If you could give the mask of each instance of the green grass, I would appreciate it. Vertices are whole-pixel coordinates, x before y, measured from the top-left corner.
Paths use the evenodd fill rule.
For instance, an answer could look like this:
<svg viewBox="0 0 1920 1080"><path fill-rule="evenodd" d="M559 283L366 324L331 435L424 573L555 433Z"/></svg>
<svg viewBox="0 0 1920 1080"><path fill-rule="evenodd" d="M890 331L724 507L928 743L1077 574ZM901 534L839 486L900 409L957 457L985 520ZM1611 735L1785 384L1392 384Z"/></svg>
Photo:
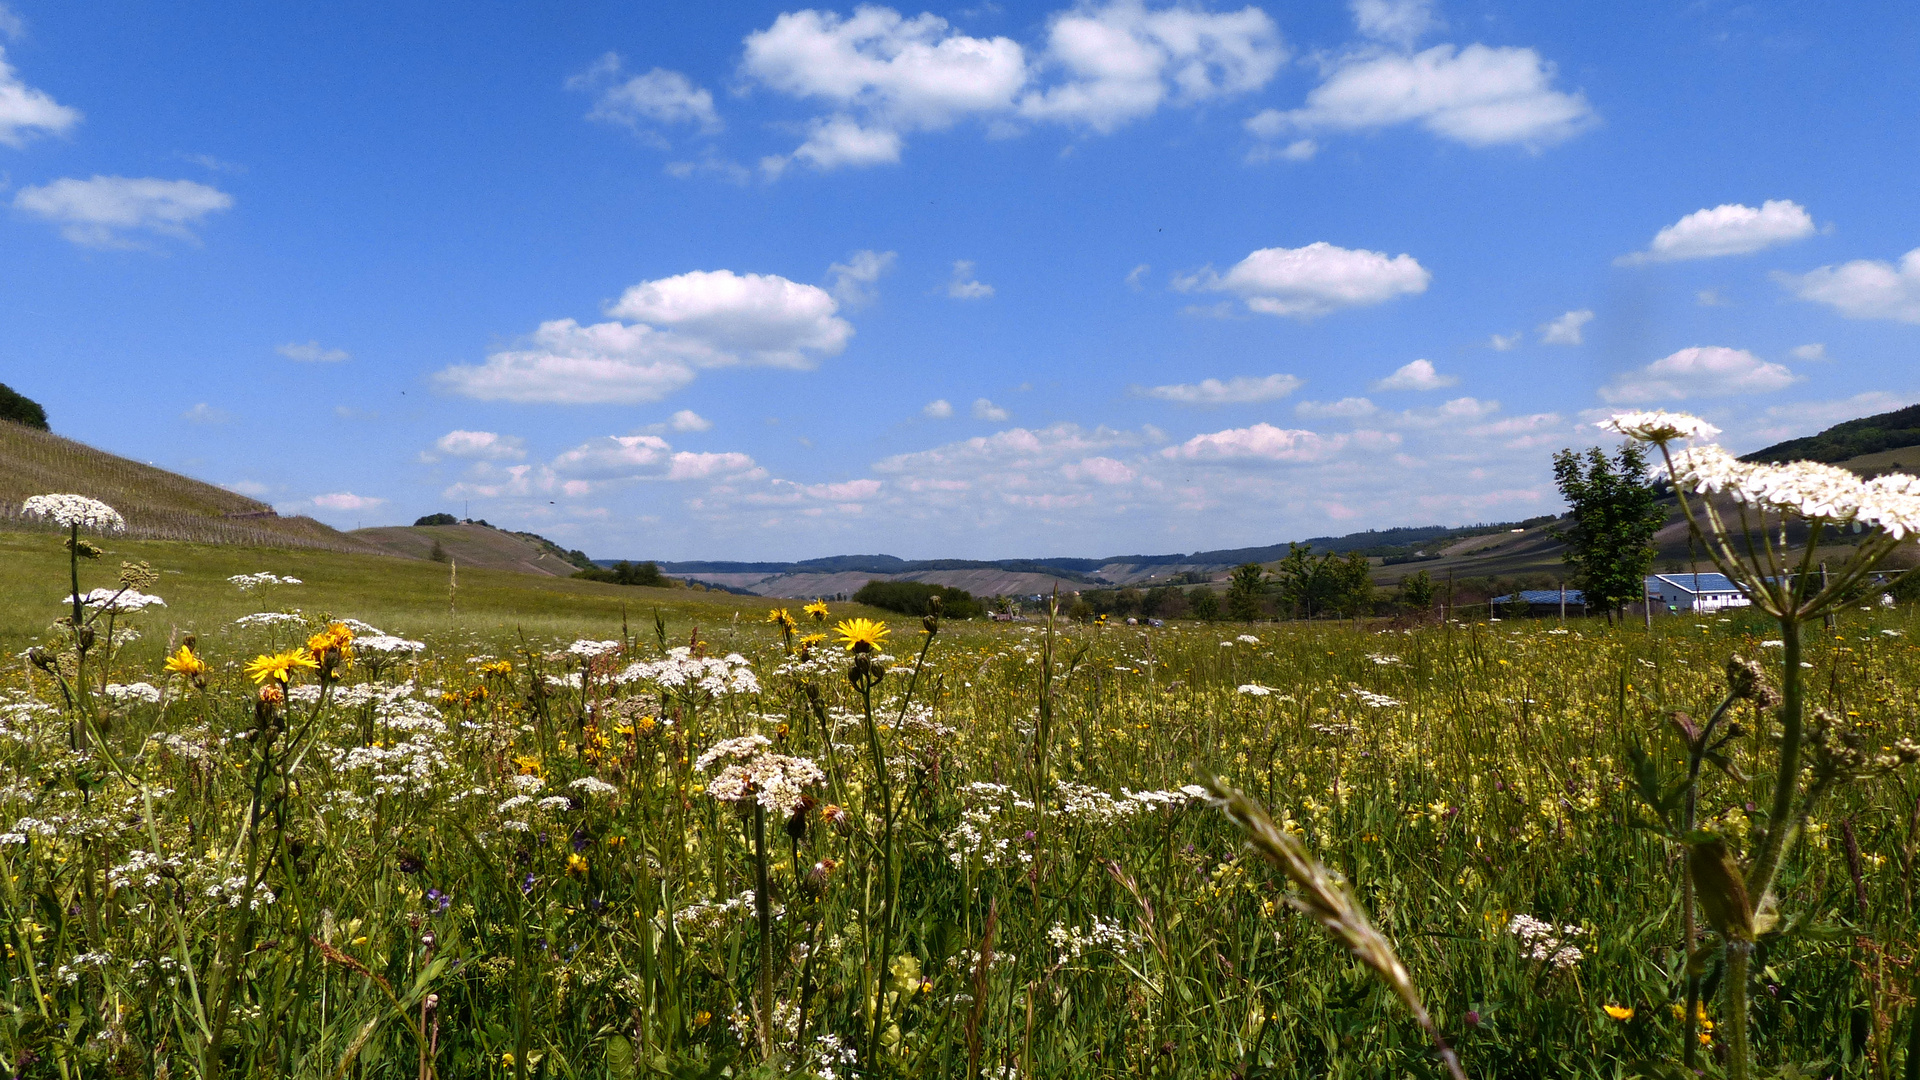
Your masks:
<svg viewBox="0 0 1920 1080"><path fill-rule="evenodd" d="M1169 791L1217 771L1260 798L1357 892L1474 1077L1625 1077L1679 1056L1683 971L1677 852L1652 830L1629 778L1628 749L1645 746L1670 774L1679 749L1666 718L1716 702L1727 655L1772 656L1757 617L1659 619L1654 628L1516 621L1399 630L1324 624L1140 627L943 626L916 678L917 620L896 620L870 720L840 650L794 659L756 600L479 573L448 616L444 566L114 542L115 557L149 558L170 606L133 617L146 636L116 660L110 679L165 685L157 648L174 624L196 628L214 674L205 694L176 681L164 702L63 708L49 674L19 664L0 676L0 834L0 935L0 1058L26 1076L185 1075L548 1077L851 1075L899 1077L1438 1077L1424 1037L1381 984L1282 900L1284 887L1207 806L1141 803L1126 792ZM1914 1010L1916 779L1910 770L1844 787L1821 811L1783 878L1790 932L1764 944L1754 1026L1762 1062L1804 1064L1811 1075L1899 1076ZM271 636L222 626L282 601L425 638L431 650L415 665L348 668L326 707L258 708L238 667ZM1920 733L1920 624L1909 609L1849 611L1810 647L1814 700L1881 746ZM749 733L823 770L795 836L774 819L760 859L751 815L715 800L702 753ZM1702 789L1702 815L1747 852L1768 783L1767 718L1740 714L1745 731ZM680 644L697 621L713 655L740 652L759 688L712 698L619 671L662 658L650 625L656 595ZM4 546L9 642L42 632L65 573L42 537ZM761 932L753 904L736 902L765 869L775 1059L758 1048ZM1564 969L1532 958L1506 926L1523 913L1553 924L1582 957ZM233 594L225 575L263 569L308 580L267 603ZM622 598L636 631L624 654L583 660L567 642L616 638ZM275 896L256 910L227 901L256 882Z"/></svg>

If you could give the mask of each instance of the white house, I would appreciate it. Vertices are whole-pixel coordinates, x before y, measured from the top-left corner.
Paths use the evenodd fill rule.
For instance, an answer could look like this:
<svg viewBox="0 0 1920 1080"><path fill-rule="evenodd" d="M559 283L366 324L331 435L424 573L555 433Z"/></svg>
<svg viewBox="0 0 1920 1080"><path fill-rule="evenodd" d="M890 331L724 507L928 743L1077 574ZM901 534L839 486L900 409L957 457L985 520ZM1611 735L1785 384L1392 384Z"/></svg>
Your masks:
<svg viewBox="0 0 1920 1080"><path fill-rule="evenodd" d="M1729 579L1721 573L1674 573L1648 576L1645 585L1647 600L1657 608L1663 607L1672 612L1708 613L1724 609L1749 606L1751 600Z"/></svg>

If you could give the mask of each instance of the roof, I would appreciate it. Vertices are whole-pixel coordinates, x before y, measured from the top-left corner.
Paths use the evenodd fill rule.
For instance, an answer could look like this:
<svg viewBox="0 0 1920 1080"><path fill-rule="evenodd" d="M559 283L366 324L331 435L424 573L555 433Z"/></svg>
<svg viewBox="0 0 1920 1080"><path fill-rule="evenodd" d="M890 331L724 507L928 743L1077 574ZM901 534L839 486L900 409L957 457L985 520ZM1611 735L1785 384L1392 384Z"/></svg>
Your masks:
<svg viewBox="0 0 1920 1080"><path fill-rule="evenodd" d="M1557 604L1561 601L1563 593L1559 590L1522 590L1519 594L1522 602L1529 604ZM1570 605L1584 605L1584 600L1582 590L1568 589L1564 592L1565 601ZM1492 598L1492 604L1513 603L1512 594Z"/></svg>
<svg viewBox="0 0 1920 1080"><path fill-rule="evenodd" d="M1669 574L1651 575L1645 580L1650 590L1656 589L1661 582L1688 593L1741 592L1740 588L1722 573L1673 573Z"/></svg>

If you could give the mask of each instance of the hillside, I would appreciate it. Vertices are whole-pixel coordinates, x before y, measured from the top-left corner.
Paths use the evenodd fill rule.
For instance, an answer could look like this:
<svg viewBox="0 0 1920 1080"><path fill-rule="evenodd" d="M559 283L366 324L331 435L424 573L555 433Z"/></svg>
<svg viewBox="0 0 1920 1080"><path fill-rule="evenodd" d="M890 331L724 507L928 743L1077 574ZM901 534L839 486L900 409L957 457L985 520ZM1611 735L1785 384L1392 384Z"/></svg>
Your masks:
<svg viewBox="0 0 1920 1080"><path fill-rule="evenodd" d="M281 517L268 504L159 468L114 455L52 433L11 422L0 422L0 528L45 529L44 525L20 517L20 505L36 494L75 493L99 499L116 508L127 519L129 537L280 548L301 548L348 552L369 552L376 550L309 517Z"/></svg>
<svg viewBox="0 0 1920 1080"><path fill-rule="evenodd" d="M476 522L463 522L451 525L377 527L354 530L347 535L377 551L408 558L429 559L437 542L444 555L462 567L488 568L555 577L569 577L580 567L570 560L567 552L537 534L504 530Z"/></svg>
<svg viewBox="0 0 1920 1080"><path fill-rule="evenodd" d="M1810 460L1834 464L1847 463L1852 459L1907 447L1920 447L1920 403L1902 409L1843 422L1811 436L1784 441L1746 455L1742 460L1774 463L1795 460Z"/></svg>

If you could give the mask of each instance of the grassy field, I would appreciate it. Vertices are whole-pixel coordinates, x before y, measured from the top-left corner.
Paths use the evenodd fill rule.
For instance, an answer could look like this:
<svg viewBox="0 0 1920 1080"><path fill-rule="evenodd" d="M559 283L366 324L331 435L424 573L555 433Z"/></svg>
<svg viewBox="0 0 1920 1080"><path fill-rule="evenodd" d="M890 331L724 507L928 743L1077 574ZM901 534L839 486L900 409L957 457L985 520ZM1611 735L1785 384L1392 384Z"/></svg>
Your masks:
<svg viewBox="0 0 1920 1080"><path fill-rule="evenodd" d="M1508 620L1395 630L1351 624L1080 626L894 623L865 695L848 651L783 635L754 599L463 571L457 613L448 614L445 566L114 540L85 588L129 558L151 561L167 604L129 616L141 633L69 708L52 673L17 661L0 678L0 1069L27 1076L444 1076L1355 1077L1443 1075L1424 1035L1379 981L1284 900L1285 886L1224 817L1182 788L1217 772L1251 793L1346 882L1400 955L1471 1077L1677 1075L1686 974L1678 849L1649 829L1628 759L1638 746L1671 775L1681 751L1667 716L1713 707L1727 656L1775 657L1758 617L1661 619L1653 629ZM1843 788L1822 809L1784 875L1789 928L1761 945L1754 1030L1762 1062L1805 1065L1804 1075L1897 1076L1914 1065L1916 779L1909 771ZM1882 744L1916 733L1920 627L1908 609L1848 610L1808 648L1815 700ZM423 641L426 651L380 664L367 648L322 691L315 671L296 672L286 705L259 705L240 665L321 628L322 612ZM46 634L65 581L57 540L0 533L9 653ZM1701 817L1746 849L1767 787L1767 723L1743 710L1727 764L1703 783ZM193 629L211 669L205 689L159 669L172 630ZM305 582L242 595L225 577L263 570ZM1697 1066L1713 1072L1722 1029L1710 994ZM297 606L301 626L235 627L238 616Z"/></svg>

